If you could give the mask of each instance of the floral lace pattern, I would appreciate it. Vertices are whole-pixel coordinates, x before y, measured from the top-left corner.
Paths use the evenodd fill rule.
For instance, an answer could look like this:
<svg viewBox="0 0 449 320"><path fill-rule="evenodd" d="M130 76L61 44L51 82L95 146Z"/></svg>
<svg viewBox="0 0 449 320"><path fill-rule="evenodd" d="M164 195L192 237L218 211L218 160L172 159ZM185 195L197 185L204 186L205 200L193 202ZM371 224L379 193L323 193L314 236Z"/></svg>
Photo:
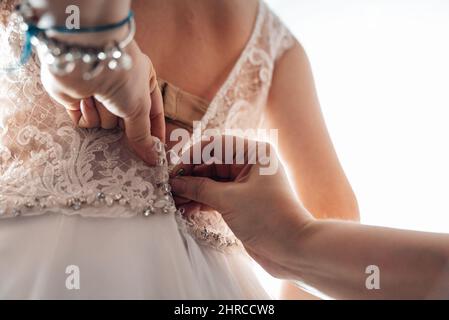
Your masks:
<svg viewBox="0 0 449 320"><path fill-rule="evenodd" d="M132 210L121 210L121 215L130 216L152 212L173 212L174 208L167 185L168 177L167 166L149 168L128 149L121 131L108 131L96 129L80 129L74 128L64 109L49 98L40 82L38 61L34 60L13 72L3 72L0 76L0 129L0 217L13 217L19 215L34 215L46 212L56 212L66 214L79 214L85 216L118 216L108 209L94 211L82 209L91 205L98 207L120 205L128 207ZM4 19L6 9L2 7L2 18L7 24L1 26L2 60L6 67L13 66L20 54L23 35L19 31L19 27L13 19ZM2 6L13 5L14 1L2 2Z"/></svg>
<svg viewBox="0 0 449 320"><path fill-rule="evenodd" d="M64 109L51 100L43 88L39 76L39 63L35 59L14 72L0 72L0 218L14 217L18 215L37 215L46 213L73 214L91 217L131 217L139 214L150 215L154 213L176 213L170 191L167 166L148 167L127 147L121 131L108 131L97 129L75 129ZM216 129L220 132L230 128L257 128L261 120L262 109L265 105L276 60L294 43L294 38L264 3L260 2L259 10L251 39L228 79L212 102L201 123L203 128ZM177 214L179 223L197 239L215 247L233 246L237 241L218 213L214 215L199 213L186 220ZM17 0L8 0L0 2L0 69L14 64L20 55L22 36L17 25L8 18Z"/></svg>
<svg viewBox="0 0 449 320"><path fill-rule="evenodd" d="M226 81L212 101L201 123L201 129L216 129L222 133L227 129L257 129L261 125L263 110L266 103L276 62L284 53L294 45L295 39L277 16L273 14L264 2L260 1L258 13L253 32L247 45Z"/></svg>
<svg viewBox="0 0 449 320"><path fill-rule="evenodd" d="M233 134L242 134L247 138L264 138L257 136L257 130L261 126L263 111L266 105L276 61L295 44L295 38L283 24L277 16L273 14L264 2L260 1L259 10L253 32L246 47L228 78L211 103L199 126L195 128L191 144L199 141L204 130L213 130L218 134L225 134L228 129L239 129L238 133L233 130ZM227 245L235 239L219 213L210 213L204 214L200 212L192 215L189 219L187 227L197 238L207 243L215 243L222 247ZM217 242L217 233L226 236Z"/></svg>

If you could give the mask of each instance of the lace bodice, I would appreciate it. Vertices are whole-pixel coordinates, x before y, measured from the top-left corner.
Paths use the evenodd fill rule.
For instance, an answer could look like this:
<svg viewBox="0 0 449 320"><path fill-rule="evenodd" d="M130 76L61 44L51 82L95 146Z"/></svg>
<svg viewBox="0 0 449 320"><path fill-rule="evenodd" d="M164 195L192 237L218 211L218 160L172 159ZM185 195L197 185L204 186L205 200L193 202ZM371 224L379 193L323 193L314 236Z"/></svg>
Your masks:
<svg viewBox="0 0 449 320"><path fill-rule="evenodd" d="M263 1L260 1L259 10L253 32L245 48L226 81L215 96L201 122L202 129L217 129L223 132L226 129L256 129L261 125L263 110L265 108L276 62L294 43L294 38L289 31Z"/></svg>
<svg viewBox="0 0 449 320"><path fill-rule="evenodd" d="M169 191L167 167L148 167L134 155L127 146L121 131L107 131L99 129L82 129L74 128L64 109L51 99L43 89L39 76L39 62L34 58L28 64L13 72L1 72L0 77L0 218L51 213L97 217L126 217L157 212L172 213L176 211ZM201 122L202 128L216 129L223 133L226 128L257 128L261 120L261 114L266 102L276 61L294 43L294 39L276 16L261 2L252 36L229 77L209 106ZM15 63L20 55L23 38L14 20L9 18L17 0L3 0L0 4L0 67L4 69ZM212 243L219 241L229 244L234 241L218 214L205 217L200 213L185 221L185 226L197 237Z"/></svg>

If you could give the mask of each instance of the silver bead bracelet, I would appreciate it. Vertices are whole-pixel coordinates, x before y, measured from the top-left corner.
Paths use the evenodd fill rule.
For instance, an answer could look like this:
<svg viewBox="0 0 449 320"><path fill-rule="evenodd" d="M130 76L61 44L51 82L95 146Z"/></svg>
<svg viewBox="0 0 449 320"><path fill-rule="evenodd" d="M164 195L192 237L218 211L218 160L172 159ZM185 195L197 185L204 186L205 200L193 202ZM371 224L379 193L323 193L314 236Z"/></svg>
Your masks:
<svg viewBox="0 0 449 320"><path fill-rule="evenodd" d="M21 5L17 7L16 14L17 18L22 30L26 33L25 43L22 54L21 63L26 63L30 56L32 51L31 47L35 47L41 52L43 57L42 62L47 64L51 72L59 76L63 76L72 73L78 65L82 70L82 76L84 80L89 80L97 76L106 68L110 70L129 70L132 66L132 58L125 52L125 48L133 41L136 30L135 19L131 10L126 18L114 24L74 29L58 26L45 29L39 27L31 22L36 20L29 5L26 1ZM48 36L49 32L54 33L67 34L98 33L105 32L117 29L127 24L129 30L125 38L120 41L113 41L102 47L88 47L76 44L67 43Z"/></svg>

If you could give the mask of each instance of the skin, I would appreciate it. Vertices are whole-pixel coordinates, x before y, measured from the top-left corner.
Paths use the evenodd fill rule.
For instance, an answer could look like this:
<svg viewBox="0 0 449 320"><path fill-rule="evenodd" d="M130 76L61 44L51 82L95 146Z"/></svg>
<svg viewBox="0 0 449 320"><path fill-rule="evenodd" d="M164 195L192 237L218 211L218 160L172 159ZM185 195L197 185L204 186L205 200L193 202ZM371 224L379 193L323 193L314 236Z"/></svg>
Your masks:
<svg viewBox="0 0 449 320"><path fill-rule="evenodd" d="M64 106L75 125L85 128L94 128L113 129L119 125L123 127L129 144L142 159L151 165L157 164L158 156L154 149L155 137L164 142L165 125L163 111L162 96L158 86L155 70L148 56L143 53L134 40L124 51L132 58L133 63L130 70L119 69L112 72L102 72L91 80L84 80L79 65L70 74L61 76L53 73L49 70L48 64L43 63L41 67L41 79L43 85L52 98ZM30 3L35 6L35 14L38 18L36 23L41 26L63 25L67 15L65 11L66 6L75 4L79 6L81 22L82 26L91 26L119 21L128 15L130 2L114 0L110 2L99 1L92 5L89 1L81 0L74 3L67 1L46 0L42 1L35 0ZM101 38L96 33L60 34L53 35L57 40L89 47L98 47L107 45L111 40L122 39L128 34L127 28L119 28L103 33ZM106 13L111 15L110 19L116 19L112 21L101 17ZM42 61L45 53L38 50L38 56Z"/></svg>
<svg viewBox="0 0 449 320"><path fill-rule="evenodd" d="M147 18L138 20L137 40L144 52L150 56L161 78L168 80L184 90L210 101L225 79L245 46L252 31L257 12L257 1L187 1L168 0L150 1L137 0L133 2L133 8ZM301 45L297 44L279 60L274 72L273 81L266 110L266 127L279 130L279 151L293 179L295 190L307 209L317 218L335 218L359 221L359 213L357 201L338 159L322 116L309 61ZM313 297L285 283L282 298L309 299ZM167 135L174 128L168 123ZM146 39L153 39L156 46ZM170 25L164 21L174 21Z"/></svg>
<svg viewBox="0 0 449 320"><path fill-rule="evenodd" d="M180 165L177 169L190 176L172 178L171 182L173 190L177 195L191 200L190 208L201 203L220 212L226 222L243 244L250 255L273 276L302 282L316 288L328 296L339 299L449 299L449 235L400 230L360 225L355 223L330 220L317 220L308 211L290 189L285 170L282 166L274 175L260 175L260 164L232 165L202 164L200 165ZM379 266L380 286L379 290L368 290L366 286L367 275L366 268L372 265ZM209 143L203 142L201 149Z"/></svg>
<svg viewBox="0 0 449 320"><path fill-rule="evenodd" d="M295 191L309 212L319 219L337 219L359 221L359 212L357 200L337 156L330 137L320 108L310 64L304 50L300 44L296 43L278 62L274 72L273 81L266 110L266 127L279 129L279 152L292 179ZM315 299L315 297L298 289L295 285L285 282L283 288L281 296L285 299Z"/></svg>
<svg viewBox="0 0 449 320"><path fill-rule="evenodd" d="M137 31L136 42L143 54L149 57L159 76L185 91L210 101L223 83L240 55L251 35L258 10L258 0L200 0L196 1L184 0L134 0L131 5L136 14ZM267 128L279 129L279 152L287 166L286 170L290 173L297 193L307 210L318 218L331 218L359 220L359 213L355 196L340 164L326 128L317 97L309 62L300 44L296 43L277 63L265 115ZM113 127L120 113L102 112L86 107L85 112L80 108L74 111L80 112L83 127L96 127L99 123L104 127ZM123 16L127 8L115 1L107 3L113 17ZM89 7L89 12L99 11L85 18L87 24L95 23L95 17L101 17L101 2L94 8ZM167 123L165 137L177 127ZM148 157L143 148L138 148L138 153ZM89 1L79 0L80 4L88 6ZM161 124L155 125L152 120L151 126L162 128ZM160 115L160 109L153 114ZM62 1L48 0L52 3ZM160 131L158 135L165 135Z"/></svg>
<svg viewBox="0 0 449 320"><path fill-rule="evenodd" d="M49 18L48 24L63 25L67 17L66 10L67 6L72 5L77 5L80 9L80 21L82 25L88 26L93 26L99 24L106 24L113 23L122 19L126 16L130 6L131 0L97 0L93 1L85 0L74 0L70 1L62 0L29 0L29 2L39 16ZM45 22L47 20L42 18L41 22Z"/></svg>

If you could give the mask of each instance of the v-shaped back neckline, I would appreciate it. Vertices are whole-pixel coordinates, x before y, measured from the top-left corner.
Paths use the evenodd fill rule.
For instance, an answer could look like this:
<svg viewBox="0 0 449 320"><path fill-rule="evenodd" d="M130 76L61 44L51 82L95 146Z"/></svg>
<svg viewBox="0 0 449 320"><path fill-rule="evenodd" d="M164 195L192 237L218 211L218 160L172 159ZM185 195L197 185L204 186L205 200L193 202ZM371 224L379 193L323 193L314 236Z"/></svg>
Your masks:
<svg viewBox="0 0 449 320"><path fill-rule="evenodd" d="M248 52L252 48L260 33L261 26L262 24L262 20L265 7L263 0L258 0L258 10L257 14L252 30L252 32L247 42L235 64L223 83L218 90L211 101L210 100L210 105L213 105L216 100L226 92L230 85L232 81L239 72L242 64L243 64Z"/></svg>
<svg viewBox="0 0 449 320"><path fill-rule="evenodd" d="M260 33L262 23L262 19L264 15L265 5L263 0L258 0L258 11L253 25L252 32L249 37L247 42L240 54L239 57L226 78L213 97L210 101L204 98L200 97L178 87L174 86L168 81L165 79L159 79L163 82L168 83L173 87L177 89L180 93L195 97L199 100L207 101L209 107L205 114L210 112L211 107L215 106L219 97L223 96L230 86L232 81L236 76L241 68L242 63L243 64L248 52L252 48Z"/></svg>

